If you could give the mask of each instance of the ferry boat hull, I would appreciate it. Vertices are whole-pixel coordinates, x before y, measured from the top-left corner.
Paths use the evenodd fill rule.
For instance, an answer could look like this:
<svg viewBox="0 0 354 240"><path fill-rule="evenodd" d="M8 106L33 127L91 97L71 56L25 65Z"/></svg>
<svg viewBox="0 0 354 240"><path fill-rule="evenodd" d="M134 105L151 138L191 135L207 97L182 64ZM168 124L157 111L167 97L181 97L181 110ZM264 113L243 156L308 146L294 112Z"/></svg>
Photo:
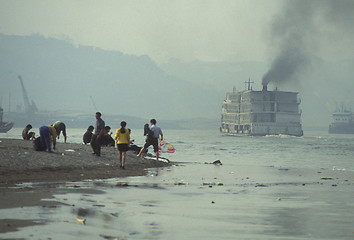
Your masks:
<svg viewBox="0 0 354 240"><path fill-rule="evenodd" d="M354 123L350 124L340 124L336 123L338 124L332 124L329 126L329 130L328 132L332 134L354 134Z"/></svg>
<svg viewBox="0 0 354 240"><path fill-rule="evenodd" d="M252 124L248 125L250 129L240 130L239 131L230 129L230 126L222 128L221 126L220 130L224 135L235 136L257 136L278 135L285 135L296 136L298 137L303 136L303 131L301 125L297 124L291 125L285 125L273 123L262 123L258 124ZM236 128L237 130L237 126L233 128L235 129Z"/></svg>

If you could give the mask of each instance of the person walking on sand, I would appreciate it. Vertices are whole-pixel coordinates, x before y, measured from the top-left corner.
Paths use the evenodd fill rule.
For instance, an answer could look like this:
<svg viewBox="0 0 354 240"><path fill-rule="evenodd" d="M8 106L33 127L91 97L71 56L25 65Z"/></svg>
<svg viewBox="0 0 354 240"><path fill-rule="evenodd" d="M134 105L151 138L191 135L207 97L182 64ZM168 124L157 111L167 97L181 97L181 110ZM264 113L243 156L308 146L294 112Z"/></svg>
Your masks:
<svg viewBox="0 0 354 240"><path fill-rule="evenodd" d="M115 135L114 139L116 140L119 153L120 168L125 169L125 165L126 153L127 152L129 147L128 146L130 143L130 131L124 127L126 127L126 122L124 121L122 121L120 125L121 125L121 128L117 129Z"/></svg>
<svg viewBox="0 0 354 240"><path fill-rule="evenodd" d="M154 151L156 155L156 160L160 159L159 158L159 153L158 146L159 138L161 135L161 139L159 140L163 140L163 135L162 131L160 127L156 125L156 120L151 118L150 123L151 124L146 142L141 150L137 156L140 157L145 150L146 149L151 145L153 145Z"/></svg>
<svg viewBox="0 0 354 240"><path fill-rule="evenodd" d="M56 152L56 141L57 133L56 129L52 126L51 125L49 126L42 126L39 128L41 144L44 148L45 147L48 152ZM52 147L53 144L53 149Z"/></svg>

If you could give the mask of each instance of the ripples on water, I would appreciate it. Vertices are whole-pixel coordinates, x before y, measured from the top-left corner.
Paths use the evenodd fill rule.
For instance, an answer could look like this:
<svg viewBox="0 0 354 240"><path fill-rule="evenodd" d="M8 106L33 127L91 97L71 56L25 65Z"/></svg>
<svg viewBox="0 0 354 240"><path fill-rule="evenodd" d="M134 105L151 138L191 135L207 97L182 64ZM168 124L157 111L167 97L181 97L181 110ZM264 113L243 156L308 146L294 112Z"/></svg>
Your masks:
<svg viewBox="0 0 354 240"><path fill-rule="evenodd" d="M47 224L25 228L19 232L5 234L6 237L24 237L28 239L214 239L354 239L352 220L354 216L353 191L354 179L353 175L354 135L331 135L321 132L305 132L305 137L274 136L256 137L225 137L213 131L164 130L164 136L176 147L176 153L163 155L180 164L164 169L151 170L148 176L100 181L89 181L82 183L67 183L60 187L68 189L94 189L102 193L72 193L55 195L55 199L66 204L55 208L28 207L19 212L13 209L0 210L0 218L17 212L16 217L23 219L36 219ZM73 129L69 131L69 141L80 143L84 129ZM132 130L132 136L139 146L145 142L141 130ZM77 216L87 219L85 226L77 222ZM220 159L223 165L217 166L209 163Z"/></svg>

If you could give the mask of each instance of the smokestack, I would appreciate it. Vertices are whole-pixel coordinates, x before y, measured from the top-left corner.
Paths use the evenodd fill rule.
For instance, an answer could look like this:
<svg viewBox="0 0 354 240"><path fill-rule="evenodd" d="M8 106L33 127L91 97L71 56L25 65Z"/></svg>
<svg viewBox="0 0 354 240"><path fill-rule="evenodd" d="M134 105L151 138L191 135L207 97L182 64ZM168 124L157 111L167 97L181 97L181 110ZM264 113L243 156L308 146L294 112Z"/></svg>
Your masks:
<svg viewBox="0 0 354 240"><path fill-rule="evenodd" d="M263 86L262 91L267 91L267 84L264 84L263 82Z"/></svg>

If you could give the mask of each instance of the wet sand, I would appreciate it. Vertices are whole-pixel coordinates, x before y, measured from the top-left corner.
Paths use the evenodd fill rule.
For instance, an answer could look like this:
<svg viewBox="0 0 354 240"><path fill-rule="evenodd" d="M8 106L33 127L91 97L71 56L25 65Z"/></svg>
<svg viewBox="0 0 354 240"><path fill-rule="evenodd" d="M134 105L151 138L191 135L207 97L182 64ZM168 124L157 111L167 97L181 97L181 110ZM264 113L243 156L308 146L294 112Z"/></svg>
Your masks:
<svg viewBox="0 0 354 240"><path fill-rule="evenodd" d="M32 141L27 141L19 139L0 139L0 191L14 184L25 182L51 182L80 181L90 179L102 179L132 176L141 176L146 174L146 169L168 166L168 163L154 160L149 160L137 157L135 152L128 151L126 160L125 169L119 169L118 152L114 147L102 147L100 158L93 154L90 145L71 143L57 143L57 149L59 153L38 152L33 149Z"/></svg>
<svg viewBox="0 0 354 240"><path fill-rule="evenodd" d="M135 152L128 151L126 160L125 169L119 169L118 152L114 147L102 147L100 158L92 154L92 150L90 145L71 143L57 143L57 149L59 153L53 153L34 151L32 142L19 139L0 139L0 209L33 206L51 207L60 204L54 201L44 201L41 199L51 199L53 195L59 192L85 192L96 191L88 189L84 190L80 189L60 189L57 183L80 181L94 179L99 179L118 178L132 176L142 176L146 174L148 169L169 166L170 164L165 162L153 160L149 160L137 157ZM0 233L16 230L21 227L39 224L34 221L26 220L12 219L8 217L0 220ZM37 187L18 187L18 184L27 182L40 183Z"/></svg>

